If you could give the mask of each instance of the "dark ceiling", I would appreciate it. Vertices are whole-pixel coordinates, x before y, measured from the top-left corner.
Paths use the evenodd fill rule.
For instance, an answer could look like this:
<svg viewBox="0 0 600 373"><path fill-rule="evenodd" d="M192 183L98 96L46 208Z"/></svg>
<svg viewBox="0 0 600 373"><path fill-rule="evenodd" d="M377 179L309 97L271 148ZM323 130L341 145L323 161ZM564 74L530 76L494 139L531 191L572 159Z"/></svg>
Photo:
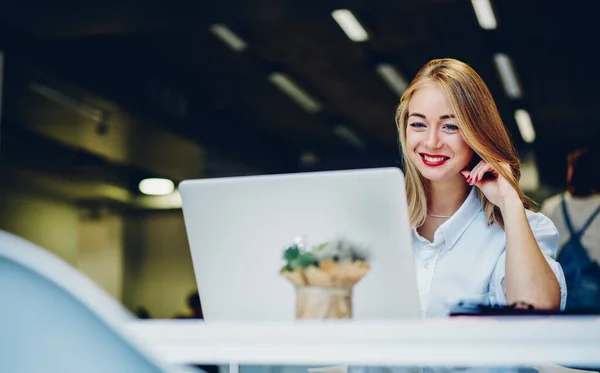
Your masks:
<svg viewBox="0 0 600 373"><path fill-rule="evenodd" d="M551 190L563 187L566 152L582 145L594 145L600 131L594 111L600 96L600 76L597 72L597 1L494 0L493 4L499 27L493 31L480 28L469 0L241 1L82 0L75 1L24 1L18 5L0 4L0 46L5 52L2 159L5 171L13 175L28 171L69 182L98 183L122 187L135 195L137 182L144 176L168 176L177 182L186 178L399 165L398 148L393 116L398 97L374 70L379 63L390 63L409 79L430 59L442 57L460 58L475 68L490 87L505 122L521 152L535 151L542 185ZM288 74L323 105L321 112L310 114L298 106L267 80L272 71ZM520 100L507 98L492 59L499 51L511 57L524 93ZM342 8L350 9L367 29L370 39L362 44L351 41L334 21L330 12ZM214 23L226 25L249 45L243 52L234 51L208 31ZM521 139L513 114L518 107L529 111L538 136L530 146ZM53 105L39 95L40 89L74 98L76 107L90 107L86 115ZM365 147L357 147L335 133L339 125L350 130ZM310 151L320 162L302 165L301 158ZM103 113L102 119L88 117L96 108ZM113 198L92 193L77 198Z"/></svg>

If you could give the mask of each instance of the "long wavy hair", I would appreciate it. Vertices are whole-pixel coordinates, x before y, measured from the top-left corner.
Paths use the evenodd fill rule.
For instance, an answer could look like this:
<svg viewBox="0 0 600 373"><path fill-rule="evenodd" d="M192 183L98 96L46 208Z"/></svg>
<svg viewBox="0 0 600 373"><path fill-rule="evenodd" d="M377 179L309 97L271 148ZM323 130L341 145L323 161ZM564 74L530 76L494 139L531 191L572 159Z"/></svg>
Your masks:
<svg viewBox="0 0 600 373"><path fill-rule="evenodd" d="M504 177L508 180L518 193L525 208L530 209L533 203L523 192L518 183L521 175L519 157L506 128L500 117L497 107L487 86L481 78L470 66L458 60L445 58L432 60L422 67L403 94L398 105L395 118L401 145L411 227L420 227L425 221L427 214L427 203L430 182L421 175L409 157L406 143L406 134L409 102L415 91L429 84L436 84L446 93L453 111L460 125L460 130L465 142L475 151L470 167L474 167L481 159L491 165ZM477 191L489 224L497 224L504 229L504 222L499 208L491 203L479 189ZM510 172L500 166L501 162L510 165Z"/></svg>

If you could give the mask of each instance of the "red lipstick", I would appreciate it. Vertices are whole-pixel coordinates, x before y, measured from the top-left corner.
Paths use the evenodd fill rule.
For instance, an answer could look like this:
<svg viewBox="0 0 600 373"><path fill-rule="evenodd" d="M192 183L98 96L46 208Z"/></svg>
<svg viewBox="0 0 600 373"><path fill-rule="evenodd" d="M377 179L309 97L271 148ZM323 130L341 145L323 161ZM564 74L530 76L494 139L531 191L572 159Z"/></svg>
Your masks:
<svg viewBox="0 0 600 373"><path fill-rule="evenodd" d="M449 157L441 155L437 155L424 153L419 153L424 164L431 167L435 167L443 165L446 161L450 159Z"/></svg>

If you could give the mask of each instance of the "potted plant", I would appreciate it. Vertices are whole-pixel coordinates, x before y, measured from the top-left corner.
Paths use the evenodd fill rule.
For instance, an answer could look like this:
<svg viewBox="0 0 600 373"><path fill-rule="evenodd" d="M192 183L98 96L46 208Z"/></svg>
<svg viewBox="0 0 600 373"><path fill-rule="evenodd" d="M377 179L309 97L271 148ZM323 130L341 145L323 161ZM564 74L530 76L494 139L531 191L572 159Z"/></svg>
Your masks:
<svg viewBox="0 0 600 373"><path fill-rule="evenodd" d="M294 285L296 292L296 319L352 318L352 290L354 285L367 274L370 268L366 250L346 240L339 239L322 243L312 247L308 247L304 240L300 239L284 250L283 258L285 263L280 273Z"/></svg>

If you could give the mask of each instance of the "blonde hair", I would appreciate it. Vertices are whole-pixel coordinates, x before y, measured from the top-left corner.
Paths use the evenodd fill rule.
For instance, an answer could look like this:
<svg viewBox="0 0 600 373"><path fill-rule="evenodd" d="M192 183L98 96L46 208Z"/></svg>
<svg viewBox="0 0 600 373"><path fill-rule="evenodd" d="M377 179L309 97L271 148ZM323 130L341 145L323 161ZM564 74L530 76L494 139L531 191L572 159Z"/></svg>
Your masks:
<svg viewBox="0 0 600 373"><path fill-rule="evenodd" d="M525 208L531 208L531 200L525 196L518 184L520 177L520 160L516 150L502 121L489 89L479 75L469 65L454 59L435 59L423 66L403 94L397 109L395 119L400 138L406 183L406 189L409 208L409 218L412 227L419 227L424 223L427 215L427 200L429 189L429 181L422 176L409 158L406 143L406 133L409 101L416 90L432 83L437 84L446 94L460 127L461 133L465 141L481 159L494 167L502 176L508 180L518 193ZM504 222L499 208L491 203L480 190L477 190L489 225L496 223L504 229ZM508 163L511 172L500 166L501 163Z"/></svg>

